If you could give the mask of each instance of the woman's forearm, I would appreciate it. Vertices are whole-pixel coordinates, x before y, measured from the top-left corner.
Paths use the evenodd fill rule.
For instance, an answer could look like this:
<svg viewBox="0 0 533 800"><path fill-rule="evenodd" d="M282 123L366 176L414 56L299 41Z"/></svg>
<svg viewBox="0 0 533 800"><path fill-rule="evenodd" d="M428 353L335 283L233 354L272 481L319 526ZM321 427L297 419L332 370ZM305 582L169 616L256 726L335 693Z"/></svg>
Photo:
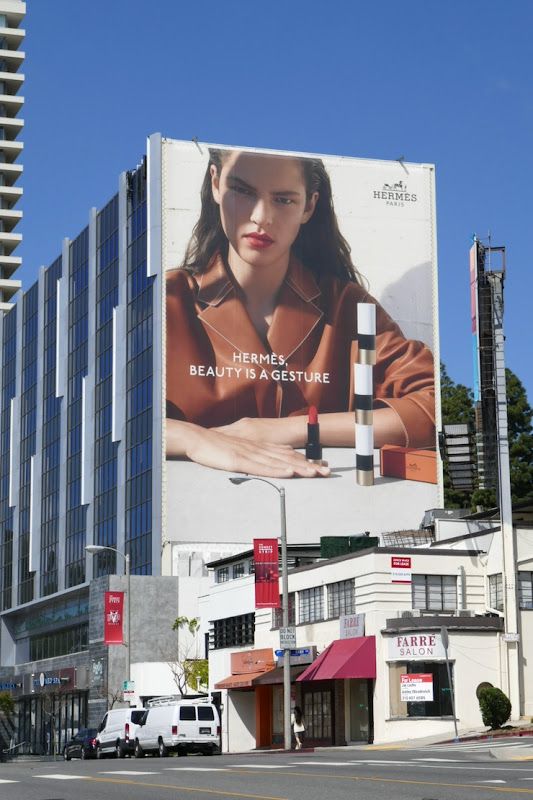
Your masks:
<svg viewBox="0 0 533 800"><path fill-rule="evenodd" d="M304 449L307 441L307 418L304 414L281 418L245 418L218 430L253 440L266 441L282 445L289 445L296 449ZM325 447L355 447L355 412L320 413L318 420L320 427L320 442ZM383 407L374 410L374 439L376 449L386 444L406 445L406 434L399 415L391 408Z"/></svg>

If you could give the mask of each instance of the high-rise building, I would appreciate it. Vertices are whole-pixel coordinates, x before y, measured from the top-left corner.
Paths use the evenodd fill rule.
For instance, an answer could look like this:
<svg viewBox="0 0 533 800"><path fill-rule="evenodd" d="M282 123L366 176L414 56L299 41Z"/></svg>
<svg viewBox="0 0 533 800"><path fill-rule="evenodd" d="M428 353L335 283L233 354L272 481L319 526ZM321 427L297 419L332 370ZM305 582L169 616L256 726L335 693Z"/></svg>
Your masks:
<svg viewBox="0 0 533 800"><path fill-rule="evenodd" d="M25 14L25 3L20 0L0 0L0 311L7 311L11 306L11 299L21 286L20 281L14 279L13 275L21 264L21 257L14 254L23 237L16 229L22 217L22 211L16 207L22 194L22 187L18 184L23 168L19 160L24 145L20 139L24 123L21 114L25 99L21 94L24 81L22 70L25 54L22 49L25 33L21 27Z"/></svg>

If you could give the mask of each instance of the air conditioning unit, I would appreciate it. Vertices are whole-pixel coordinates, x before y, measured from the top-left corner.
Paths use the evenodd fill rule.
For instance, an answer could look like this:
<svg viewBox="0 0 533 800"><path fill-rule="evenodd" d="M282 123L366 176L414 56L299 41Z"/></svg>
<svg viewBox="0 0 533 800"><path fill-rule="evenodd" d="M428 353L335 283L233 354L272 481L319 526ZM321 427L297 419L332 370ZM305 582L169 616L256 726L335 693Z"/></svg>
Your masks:
<svg viewBox="0 0 533 800"><path fill-rule="evenodd" d="M473 610L469 609L457 609L455 612L454 616L459 617L471 618L474 617L475 613Z"/></svg>
<svg viewBox="0 0 533 800"><path fill-rule="evenodd" d="M420 617L421 613L420 609L414 609L410 610L406 610L401 612L401 618L407 618Z"/></svg>

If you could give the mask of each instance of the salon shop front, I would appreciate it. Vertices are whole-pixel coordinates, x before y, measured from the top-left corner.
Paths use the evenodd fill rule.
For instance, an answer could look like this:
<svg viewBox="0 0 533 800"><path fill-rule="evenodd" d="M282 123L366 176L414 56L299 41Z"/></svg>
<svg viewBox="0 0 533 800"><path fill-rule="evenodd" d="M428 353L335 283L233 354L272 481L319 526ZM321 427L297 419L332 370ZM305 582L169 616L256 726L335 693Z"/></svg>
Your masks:
<svg viewBox="0 0 533 800"><path fill-rule="evenodd" d="M481 619L477 626L462 626L460 619L450 618L434 619L430 622L447 623L434 629L412 630L407 629L383 632L380 642L381 657L376 686L376 698L377 736L380 741L402 741L423 736L452 733L454 720L454 703L458 728L479 726L481 722L477 693L482 683L502 687L502 667L498 652L500 635L491 619L485 628ZM387 620L388 625L395 621L399 628L400 620Z"/></svg>

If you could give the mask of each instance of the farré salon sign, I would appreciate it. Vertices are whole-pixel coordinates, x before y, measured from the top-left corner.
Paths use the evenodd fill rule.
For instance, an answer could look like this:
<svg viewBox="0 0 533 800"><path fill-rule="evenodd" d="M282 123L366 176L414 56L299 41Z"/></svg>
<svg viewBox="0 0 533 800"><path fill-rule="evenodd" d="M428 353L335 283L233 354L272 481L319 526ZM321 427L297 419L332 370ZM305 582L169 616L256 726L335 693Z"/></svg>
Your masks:
<svg viewBox="0 0 533 800"><path fill-rule="evenodd" d="M445 652L441 638L440 633L430 632L410 633L399 634L389 639L389 660L393 661L402 660L412 661L421 660L436 660L445 658Z"/></svg>

